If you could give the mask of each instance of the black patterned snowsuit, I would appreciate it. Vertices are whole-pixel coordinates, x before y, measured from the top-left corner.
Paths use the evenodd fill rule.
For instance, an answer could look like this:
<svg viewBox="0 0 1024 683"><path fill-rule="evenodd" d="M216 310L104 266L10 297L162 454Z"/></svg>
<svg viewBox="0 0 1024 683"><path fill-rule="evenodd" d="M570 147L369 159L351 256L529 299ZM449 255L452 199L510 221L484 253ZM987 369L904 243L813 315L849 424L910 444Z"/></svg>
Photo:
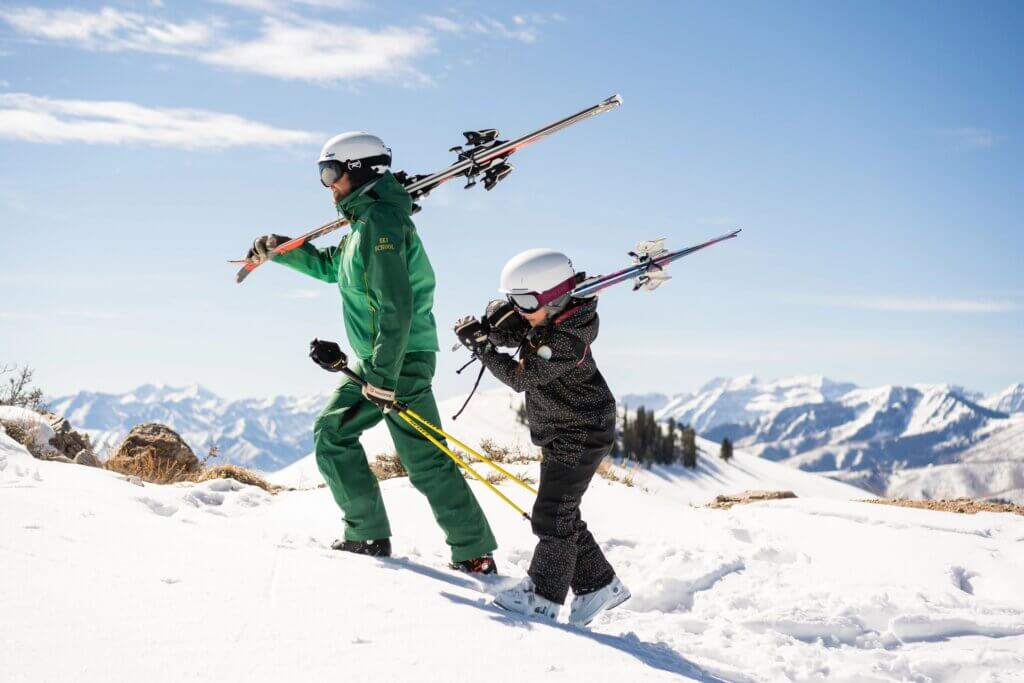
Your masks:
<svg viewBox="0 0 1024 683"><path fill-rule="evenodd" d="M570 587L576 595L600 589L611 581L615 574L579 513L580 502L601 460L611 451L615 431L615 400L594 360L590 346L598 334L597 299L573 301L564 313L539 327L510 334L492 333L491 342L499 346L522 346L518 362L508 354L492 350L480 354L482 363L500 380L518 392L525 392L526 410L532 441L543 450L538 497L532 510L532 526L539 540L528 572L539 595L562 604Z"/></svg>

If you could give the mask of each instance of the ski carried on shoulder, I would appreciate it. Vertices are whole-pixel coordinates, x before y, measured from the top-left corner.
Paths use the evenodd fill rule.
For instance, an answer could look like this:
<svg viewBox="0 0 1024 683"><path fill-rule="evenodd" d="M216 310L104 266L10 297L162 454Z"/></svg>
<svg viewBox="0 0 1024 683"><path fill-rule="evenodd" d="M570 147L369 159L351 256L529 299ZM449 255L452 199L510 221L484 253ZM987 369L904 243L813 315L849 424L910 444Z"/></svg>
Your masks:
<svg viewBox="0 0 1024 683"><path fill-rule="evenodd" d="M615 108L622 104L622 98L617 94L597 104L511 140L500 140L497 128L463 132L466 142L449 150L457 154L457 160L445 169L433 174L411 176L401 171L393 174L416 202L447 181L462 177L467 180L465 188L469 189L481 181L485 189L489 191L512 172L513 168L508 162L508 158L514 153L550 135L582 121ZM270 258L297 248L308 242L348 225L348 219L338 218L272 249ZM242 259L230 262L243 265L235 278L240 283L261 264ZM414 204L413 212L420 208Z"/></svg>
<svg viewBox="0 0 1024 683"><path fill-rule="evenodd" d="M609 274L586 279L572 291L572 296L577 297L591 296L607 288L630 279L634 280L634 291L641 289L652 291L672 277L665 269L672 262L695 252L738 236L742 229L731 232L690 247L670 252L664 246L666 238L639 242L634 251L628 252L633 260L633 265Z"/></svg>

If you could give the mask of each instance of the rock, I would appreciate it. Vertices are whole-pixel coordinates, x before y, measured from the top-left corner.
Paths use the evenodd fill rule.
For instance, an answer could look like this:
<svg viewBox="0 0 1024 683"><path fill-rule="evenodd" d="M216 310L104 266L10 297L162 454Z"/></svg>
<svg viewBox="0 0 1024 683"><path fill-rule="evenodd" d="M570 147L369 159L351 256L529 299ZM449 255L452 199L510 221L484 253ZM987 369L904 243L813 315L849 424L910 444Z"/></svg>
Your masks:
<svg viewBox="0 0 1024 683"><path fill-rule="evenodd" d="M77 464L95 467L101 467L102 465L91 449L83 448L76 455L72 461Z"/></svg>
<svg viewBox="0 0 1024 683"><path fill-rule="evenodd" d="M54 450L48 450L40 453L37 457L41 460L56 462L73 463L73 460Z"/></svg>
<svg viewBox="0 0 1024 683"><path fill-rule="evenodd" d="M69 422L62 416L46 412L43 417L53 430L54 434L49 440L49 444L59 453L70 459L75 460L80 452L84 450L92 451L91 443L88 436L72 428Z"/></svg>
<svg viewBox="0 0 1024 683"><path fill-rule="evenodd" d="M105 467L125 474L138 476L147 481L158 483L170 483L186 480L202 469L200 462L188 444L172 429L159 423L143 423L132 428L124 440L107 461Z"/></svg>

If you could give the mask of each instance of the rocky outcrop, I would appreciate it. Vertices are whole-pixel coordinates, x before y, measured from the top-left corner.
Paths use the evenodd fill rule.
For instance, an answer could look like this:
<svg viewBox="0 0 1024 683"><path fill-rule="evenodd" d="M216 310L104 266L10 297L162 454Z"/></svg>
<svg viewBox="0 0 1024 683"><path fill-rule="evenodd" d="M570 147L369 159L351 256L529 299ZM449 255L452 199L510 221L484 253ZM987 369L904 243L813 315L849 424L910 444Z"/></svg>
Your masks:
<svg viewBox="0 0 1024 683"><path fill-rule="evenodd" d="M105 464L106 468L130 475L134 475L155 483L170 483L187 480L202 470L201 463L186 442L172 429L162 424L149 422L141 424L132 428L124 440Z"/></svg>

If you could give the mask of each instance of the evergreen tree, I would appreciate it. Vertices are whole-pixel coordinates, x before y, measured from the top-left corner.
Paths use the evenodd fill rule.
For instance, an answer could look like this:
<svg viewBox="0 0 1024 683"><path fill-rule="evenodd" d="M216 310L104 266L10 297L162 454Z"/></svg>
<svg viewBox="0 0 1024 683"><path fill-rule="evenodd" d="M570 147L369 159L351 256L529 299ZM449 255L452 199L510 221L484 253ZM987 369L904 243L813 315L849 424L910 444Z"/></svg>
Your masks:
<svg viewBox="0 0 1024 683"><path fill-rule="evenodd" d="M720 453L720 457L727 462L732 458L733 454L733 445L731 441L727 438L723 438L721 445Z"/></svg>
<svg viewBox="0 0 1024 683"><path fill-rule="evenodd" d="M528 418L525 404L525 400L520 403L516 411L516 415L517 419L520 423L524 425L528 425Z"/></svg>
<svg viewBox="0 0 1024 683"><path fill-rule="evenodd" d="M697 450L695 438L695 430L689 426L684 426L681 431L681 440L682 462L685 467L695 468L697 464Z"/></svg>

